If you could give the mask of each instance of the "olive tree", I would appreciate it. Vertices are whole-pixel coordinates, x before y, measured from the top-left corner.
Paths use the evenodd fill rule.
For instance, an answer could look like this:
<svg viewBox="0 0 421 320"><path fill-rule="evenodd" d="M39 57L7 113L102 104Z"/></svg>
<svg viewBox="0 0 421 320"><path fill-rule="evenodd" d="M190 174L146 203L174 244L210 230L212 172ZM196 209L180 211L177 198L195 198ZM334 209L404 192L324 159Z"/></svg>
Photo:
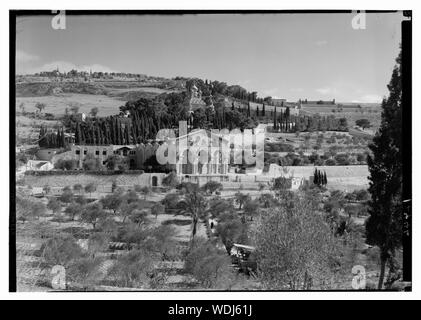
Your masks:
<svg viewBox="0 0 421 320"><path fill-rule="evenodd" d="M333 233L321 215L315 212L314 207L305 201L299 201L291 208L279 207L271 209L261 216L254 234L256 244L258 271L263 283L267 288L274 289L307 290L314 288L324 288L331 275L330 262L335 253L335 245Z"/></svg>

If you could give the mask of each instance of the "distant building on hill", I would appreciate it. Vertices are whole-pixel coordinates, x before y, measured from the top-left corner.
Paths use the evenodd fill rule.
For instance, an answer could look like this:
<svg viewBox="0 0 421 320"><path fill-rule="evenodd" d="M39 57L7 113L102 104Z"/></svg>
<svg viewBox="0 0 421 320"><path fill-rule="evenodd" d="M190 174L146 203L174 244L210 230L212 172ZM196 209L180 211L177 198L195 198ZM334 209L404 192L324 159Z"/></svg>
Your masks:
<svg viewBox="0 0 421 320"><path fill-rule="evenodd" d="M153 144L123 145L72 145L71 150L54 156L52 161L56 162L60 159L65 159L67 160L72 159L77 161L78 168L82 168L85 158L90 155L99 160L100 164L105 166L109 157L115 155L121 156L127 159L130 169L134 170L143 168L155 155L159 146L158 142Z"/></svg>
<svg viewBox="0 0 421 320"><path fill-rule="evenodd" d="M191 112L191 113L199 109L207 107L205 102L202 98L202 94L200 90L195 86L197 85L193 85L191 89L190 95L189 108L189 112Z"/></svg>
<svg viewBox="0 0 421 320"><path fill-rule="evenodd" d="M281 106L287 102L287 100L285 99L276 98L272 98L271 100L272 104L277 106Z"/></svg>
<svg viewBox="0 0 421 320"><path fill-rule="evenodd" d="M329 106L336 105L335 99L331 100L315 100L299 99L298 103L304 106L315 106L313 107L320 106L325 106L325 105Z"/></svg>

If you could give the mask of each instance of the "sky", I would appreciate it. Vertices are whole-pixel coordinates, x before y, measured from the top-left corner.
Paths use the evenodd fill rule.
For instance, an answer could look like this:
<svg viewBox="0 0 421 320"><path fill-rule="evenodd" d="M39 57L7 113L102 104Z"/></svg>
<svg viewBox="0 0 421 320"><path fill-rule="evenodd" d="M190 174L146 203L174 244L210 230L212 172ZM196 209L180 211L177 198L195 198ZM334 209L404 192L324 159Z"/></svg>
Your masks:
<svg viewBox="0 0 421 320"><path fill-rule="evenodd" d="M250 91L257 91L260 97L270 96L295 101L301 98L312 100L335 100L339 102L380 102L383 96L387 95L387 87L400 48L402 13L366 13L365 29L353 30L352 21L355 14L246 14L182 15L173 16L163 15L138 15L66 16L66 29L52 29L51 21L54 16L20 16L17 21L16 50L16 74L27 74L59 68L60 72L73 69L112 72L126 72L168 77L181 76L223 81L230 85L238 84Z"/></svg>

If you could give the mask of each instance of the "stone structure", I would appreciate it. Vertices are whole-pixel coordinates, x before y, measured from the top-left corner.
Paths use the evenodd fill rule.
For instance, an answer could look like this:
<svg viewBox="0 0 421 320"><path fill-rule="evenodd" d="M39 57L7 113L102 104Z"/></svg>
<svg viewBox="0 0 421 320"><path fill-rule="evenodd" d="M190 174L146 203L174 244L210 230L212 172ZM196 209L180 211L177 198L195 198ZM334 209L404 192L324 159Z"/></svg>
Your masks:
<svg viewBox="0 0 421 320"><path fill-rule="evenodd" d="M177 151L175 169L178 175L227 175L229 168L229 152L227 155L227 148L229 148L229 141L221 135L211 135L210 132L202 129L193 131L186 135L171 139L168 140L169 145L177 146ZM198 154L198 158L194 156ZM213 141L210 139L217 139Z"/></svg>
<svg viewBox="0 0 421 320"><path fill-rule="evenodd" d="M152 144L124 145L71 145L71 150L57 155L56 152L50 151L51 155L49 159L55 162L60 159L73 159L77 161L79 168L82 168L84 159L89 154L98 159L102 165L106 165L107 158L113 155L118 155L128 159L129 168L133 170L136 169L142 169L147 161L156 154L156 151L159 145L158 143Z"/></svg>

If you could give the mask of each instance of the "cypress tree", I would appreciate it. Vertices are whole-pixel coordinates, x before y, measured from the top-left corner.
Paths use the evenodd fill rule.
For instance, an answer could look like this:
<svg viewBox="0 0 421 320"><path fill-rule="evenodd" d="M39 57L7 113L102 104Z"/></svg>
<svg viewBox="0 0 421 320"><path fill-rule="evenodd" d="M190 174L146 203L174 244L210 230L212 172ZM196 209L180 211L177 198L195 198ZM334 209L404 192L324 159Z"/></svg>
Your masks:
<svg viewBox="0 0 421 320"><path fill-rule="evenodd" d="M65 138L64 127L62 127L62 147L64 148L66 144Z"/></svg>
<svg viewBox="0 0 421 320"><path fill-rule="evenodd" d="M265 105L263 102L262 113L262 117L265 117Z"/></svg>
<svg viewBox="0 0 421 320"><path fill-rule="evenodd" d="M367 244L378 246L380 250L380 272L378 289L382 289L385 273L386 264L389 262L393 264L395 252L401 247L404 226L402 200L402 99L402 82L401 52L396 60L397 64L394 69L388 86L389 94L388 98L383 100L382 104L381 125L369 147L372 153L367 158L370 175L369 191L372 197L369 203L369 217L366 223ZM407 104L407 108L412 107Z"/></svg>
<svg viewBox="0 0 421 320"><path fill-rule="evenodd" d="M274 109L273 120L273 127L275 131L277 128L277 120L276 109L276 105Z"/></svg>
<svg viewBox="0 0 421 320"><path fill-rule="evenodd" d="M319 179L318 172L317 168L315 168L313 179L313 183L316 185L320 184L319 183Z"/></svg>

